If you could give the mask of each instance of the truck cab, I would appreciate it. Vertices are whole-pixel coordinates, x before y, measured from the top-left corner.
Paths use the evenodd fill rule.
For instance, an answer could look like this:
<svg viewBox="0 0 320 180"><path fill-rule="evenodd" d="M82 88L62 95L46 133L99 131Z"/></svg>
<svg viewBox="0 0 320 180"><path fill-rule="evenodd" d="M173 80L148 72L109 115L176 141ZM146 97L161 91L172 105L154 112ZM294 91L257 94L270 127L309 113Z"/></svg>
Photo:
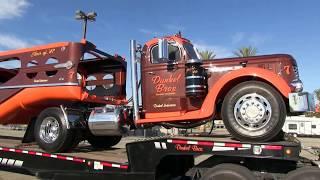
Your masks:
<svg viewBox="0 0 320 180"><path fill-rule="evenodd" d="M162 125L166 127L174 127L183 128L194 127L215 119L223 119L228 130L235 136L242 140L251 141L268 141L280 133L287 113L307 111L310 107L307 101L308 97L302 93L303 87L299 74L296 61L291 55L283 54L278 54L248 57L200 60L190 40L183 38L180 33L176 35L153 39L147 42L142 49L141 56L141 80L142 108L135 122L139 125ZM297 105L292 105L293 100ZM295 101L291 97L295 95Z"/></svg>
<svg viewBox="0 0 320 180"><path fill-rule="evenodd" d="M156 113L171 112L185 112L189 110L199 109L199 106L192 109L192 103L187 101L191 100L186 98L185 85L185 70L186 66L185 64L188 59L198 58L193 50L194 57L189 57L183 46L190 41L173 36L172 38L168 38L168 59L163 58L159 58L158 51L159 53L159 46L157 41L151 41L146 44L143 49L144 55L141 60L141 73L142 93L143 95L142 100L143 108L145 112L146 118L151 117Z"/></svg>

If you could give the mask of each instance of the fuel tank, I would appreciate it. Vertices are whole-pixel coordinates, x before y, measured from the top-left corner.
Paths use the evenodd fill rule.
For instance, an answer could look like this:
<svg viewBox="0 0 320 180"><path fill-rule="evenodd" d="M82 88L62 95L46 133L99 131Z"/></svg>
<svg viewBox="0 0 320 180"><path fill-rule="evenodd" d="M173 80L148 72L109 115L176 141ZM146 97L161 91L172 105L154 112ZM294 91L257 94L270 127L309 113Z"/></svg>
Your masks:
<svg viewBox="0 0 320 180"><path fill-rule="evenodd" d="M127 126L125 126L124 120L122 112L122 108L117 106L108 105L104 107L97 107L92 110L88 120L88 127L91 133L96 136L114 136L121 135L127 131Z"/></svg>

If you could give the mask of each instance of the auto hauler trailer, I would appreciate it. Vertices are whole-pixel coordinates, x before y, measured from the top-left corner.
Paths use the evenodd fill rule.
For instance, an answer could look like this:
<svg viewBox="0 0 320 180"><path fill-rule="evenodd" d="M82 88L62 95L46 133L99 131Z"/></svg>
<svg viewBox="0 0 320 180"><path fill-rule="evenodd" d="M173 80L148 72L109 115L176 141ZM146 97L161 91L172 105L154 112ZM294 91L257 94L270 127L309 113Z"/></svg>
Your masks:
<svg viewBox="0 0 320 180"><path fill-rule="evenodd" d="M0 146L0 164L1 170L5 170L34 175L42 179L90 179L129 180L180 179L197 180L220 179L230 179L234 180L241 179L318 179L320 176L320 171L315 162L308 160L299 157L301 147L299 142L286 140L286 141L263 143L253 143L241 142L226 138L196 138L174 137L165 137L161 138L147 139L126 144L126 149L122 151L122 157L118 157L119 162L115 162L115 154L120 155L122 150L116 149L112 149L101 151L93 151L85 147L81 147L72 153L52 154L41 151L41 149L34 146L20 146L18 139L0 139L2 143ZM195 158L201 155L207 155L203 161L195 165Z"/></svg>
<svg viewBox="0 0 320 180"><path fill-rule="evenodd" d="M126 86L127 63L124 58L101 51L93 44L85 39L86 26L87 20L95 20L96 13L85 14L79 11L76 18L84 19L84 38L79 42L63 42L0 53L0 62L6 63L14 61L20 63L20 67L9 69L4 67L0 69L1 90L0 107L0 124L29 124L23 142L36 142L42 150L16 147L19 143L8 142L4 145L5 140L0 139L1 145L0 152L1 168L20 170L34 174L41 178L55 179L68 178L86 179L90 177L99 179L212 179L254 179L258 176L267 178L278 177L290 172L288 179L293 179L319 176L319 170L311 167L313 162L306 163L299 157L300 147L299 143L289 141L269 142L280 135L286 114L305 111L309 109L303 90L296 61L291 55L279 54L242 58L229 58L217 60L200 60L191 42L179 34L152 39L143 46L137 45L135 40L130 41L133 104L133 108L127 109ZM227 129L234 137L243 141L221 140L212 138L208 140L175 138L161 138L126 144L127 163L108 161L112 154L96 153L92 152L60 154L72 150L81 140L87 140L93 147L108 148L120 142L124 131L137 126L144 128L160 125L169 128L175 127L190 128L212 121L221 116ZM213 155L200 164L194 165L194 157L200 155ZM140 74L142 82L138 83L137 61L141 62ZM141 85L141 107L139 101L139 84ZM300 167L308 165L308 169L294 170ZM87 53L94 58L84 58Z"/></svg>
<svg viewBox="0 0 320 180"><path fill-rule="evenodd" d="M286 115L298 112L303 112L310 109L307 99L307 93L303 93L303 85L300 79L297 62L291 55L279 54L239 58L209 59L205 60L200 59L191 41L183 37L181 33L152 39L141 45L137 44L135 40L130 41L131 78L132 98L126 99L127 63L125 59L117 55L111 55L99 49L92 43L86 40L85 33L83 39L79 42L63 42L49 44L23 49L0 52L0 124L24 124L28 125L23 142L37 142L40 147L49 153L68 152L83 140L87 140L94 147L111 147L120 142L122 135L130 128L160 126L167 128L192 128L221 118L226 128L232 136L242 141L261 142L271 141L280 134ZM95 13L86 14L79 12L76 17L88 19L95 20ZM17 64L13 69L4 64ZM133 102L133 107L128 106L129 101Z"/></svg>

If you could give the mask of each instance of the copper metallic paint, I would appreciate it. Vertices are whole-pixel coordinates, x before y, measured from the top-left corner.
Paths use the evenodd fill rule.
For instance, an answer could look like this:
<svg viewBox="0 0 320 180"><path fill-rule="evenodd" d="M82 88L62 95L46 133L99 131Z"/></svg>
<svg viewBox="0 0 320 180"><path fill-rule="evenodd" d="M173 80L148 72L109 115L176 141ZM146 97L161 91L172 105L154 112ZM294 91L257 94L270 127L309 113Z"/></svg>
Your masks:
<svg viewBox="0 0 320 180"><path fill-rule="evenodd" d="M176 36L168 36L167 39L176 41L180 44L179 46L182 50L182 54L175 71L171 71L167 70L168 65L166 63L160 64L152 64L150 60L150 51L153 46L157 44L157 39L153 39L145 44L143 51L144 55L142 58L142 74L143 114L145 118L137 120L137 124L142 124L168 122L189 121L196 121L213 118L215 116L219 115L217 111L217 105L232 86L237 83L244 80L255 79L261 80L272 85L275 89L279 91L286 100L289 93L293 91L293 87L290 86L291 81L295 78L293 71L293 67L296 63L292 56L284 54L279 54L239 58L231 58L208 60L203 60L203 67L208 70L212 68L218 71L208 73L208 94L204 99L196 98L198 99L187 98L185 95L185 83L184 79L174 83L167 83L177 88L176 93L159 96L156 95L154 86L149 79L156 75L149 74L148 72L154 72L158 77L167 78L178 73L184 76L185 70L185 62L189 57L182 47L182 43L191 43L187 40ZM164 103L176 104L175 108L154 108L153 104ZM232 67L236 67L231 70Z"/></svg>

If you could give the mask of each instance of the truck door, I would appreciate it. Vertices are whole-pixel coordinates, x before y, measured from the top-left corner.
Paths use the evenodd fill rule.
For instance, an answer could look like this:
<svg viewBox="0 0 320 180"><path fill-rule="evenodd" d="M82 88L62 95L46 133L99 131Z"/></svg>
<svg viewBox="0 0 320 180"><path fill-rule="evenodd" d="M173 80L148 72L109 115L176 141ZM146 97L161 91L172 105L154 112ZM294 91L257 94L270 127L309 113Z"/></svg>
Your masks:
<svg viewBox="0 0 320 180"><path fill-rule="evenodd" d="M183 60L183 53L182 48L179 44L175 43L169 43L169 50L168 54L170 59L159 59L158 52L158 45L155 45L149 49L150 55L145 58L144 62L142 62L142 75L141 73L142 81L142 92L143 108L146 113L150 113L169 112L178 111L182 110L185 103L185 66Z"/></svg>

